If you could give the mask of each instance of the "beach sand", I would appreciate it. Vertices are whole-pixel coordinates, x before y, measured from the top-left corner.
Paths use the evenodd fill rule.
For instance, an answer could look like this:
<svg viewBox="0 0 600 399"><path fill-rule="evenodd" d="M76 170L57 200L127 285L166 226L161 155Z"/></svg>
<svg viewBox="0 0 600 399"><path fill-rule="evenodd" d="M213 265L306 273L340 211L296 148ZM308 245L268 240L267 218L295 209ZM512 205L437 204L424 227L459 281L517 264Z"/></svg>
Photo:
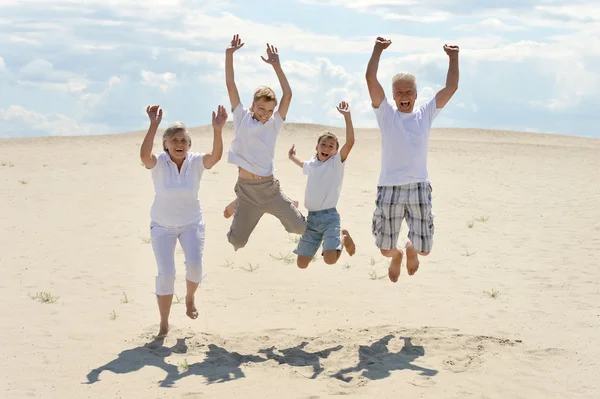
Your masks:
<svg viewBox="0 0 600 399"><path fill-rule="evenodd" d="M351 231L357 247L353 258L344 253L337 265L326 265L320 257L305 270L298 270L293 259L294 239L272 215L263 217L246 247L235 253L225 237L231 221L222 217L223 207L233 199L236 168L225 160L232 134L230 122L225 128L225 151L222 161L203 175L200 192L207 229L204 270L207 274L197 295L198 320L187 319L183 302L172 305L170 335L162 342L152 341L160 320L153 291L156 268L149 240L149 210L154 196L150 172L140 164L139 150L145 131L106 136L0 139L0 287L4 341L0 366L0 398L331 398L343 395L354 398L600 398L600 182L600 139L472 129L433 129L430 142L429 164L436 228L434 250L412 277L404 269L396 285L387 279L387 261L379 254L371 234L371 221L380 166L380 139L378 129L356 129L356 144L348 159L339 208L343 225ZM295 143L299 157L310 157L323 126L287 123L277 143L276 173L286 194L303 205L305 178L299 168L287 159L287 150ZM213 145L210 127L192 128L193 151L207 151ZM183 256L178 245L176 293L183 299L185 292ZM46 291L56 302L45 303L35 296ZM330 128L342 138L344 129ZM153 148L160 149L160 133Z"/></svg>

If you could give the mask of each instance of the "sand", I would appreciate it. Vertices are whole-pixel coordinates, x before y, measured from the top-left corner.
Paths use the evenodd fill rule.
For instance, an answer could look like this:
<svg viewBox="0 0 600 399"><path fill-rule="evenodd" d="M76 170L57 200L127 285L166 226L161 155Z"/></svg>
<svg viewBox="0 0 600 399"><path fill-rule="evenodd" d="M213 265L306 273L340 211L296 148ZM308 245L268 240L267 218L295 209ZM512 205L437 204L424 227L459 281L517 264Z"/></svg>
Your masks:
<svg viewBox="0 0 600 399"><path fill-rule="evenodd" d="M344 395L355 398L600 398L600 268L600 140L550 135L470 129L438 129L431 132L429 168L433 189L436 235L433 253L422 261L418 274L409 277L404 269L397 285L386 279L387 263L375 247L370 228L379 168L380 139L377 129L356 129L356 144L349 158L339 208L344 226L352 232L358 249L354 257L344 254L337 265L328 266L319 258L304 271L289 262L294 240L272 216L263 217L246 248L235 253L225 237L230 221L222 218L223 207L232 199L237 170L224 159L203 177L200 193L207 225L205 277L197 298L199 319L187 319L183 303L173 305L170 334L163 343L152 341L158 329L158 312L153 292L156 267L149 242L149 211L153 194L151 177L138 158L143 132L107 136L0 139L0 288L4 337L0 365L0 397L5 398L329 398ZM286 124L277 145L276 171L285 193L303 202L305 179L299 168L287 159L287 149L295 143L299 157L310 157L323 126ZM209 127L192 128L193 151L210 149L212 137ZM185 294L183 256L179 248L176 294ZM53 304L37 300L34 296L47 291L56 300ZM225 131L226 146L232 139L230 122Z"/></svg>

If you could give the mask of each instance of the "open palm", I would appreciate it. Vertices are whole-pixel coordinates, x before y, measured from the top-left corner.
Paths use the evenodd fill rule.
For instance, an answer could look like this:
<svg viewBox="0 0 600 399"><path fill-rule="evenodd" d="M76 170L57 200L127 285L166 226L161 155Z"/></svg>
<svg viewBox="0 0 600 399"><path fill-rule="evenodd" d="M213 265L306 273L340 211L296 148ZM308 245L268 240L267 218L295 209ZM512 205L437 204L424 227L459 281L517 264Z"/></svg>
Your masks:
<svg viewBox="0 0 600 399"><path fill-rule="evenodd" d="M265 62L272 65L277 64L279 64L279 57L277 48L267 43L267 50L266 48L267 54L267 58L262 57L261 55L261 59Z"/></svg>

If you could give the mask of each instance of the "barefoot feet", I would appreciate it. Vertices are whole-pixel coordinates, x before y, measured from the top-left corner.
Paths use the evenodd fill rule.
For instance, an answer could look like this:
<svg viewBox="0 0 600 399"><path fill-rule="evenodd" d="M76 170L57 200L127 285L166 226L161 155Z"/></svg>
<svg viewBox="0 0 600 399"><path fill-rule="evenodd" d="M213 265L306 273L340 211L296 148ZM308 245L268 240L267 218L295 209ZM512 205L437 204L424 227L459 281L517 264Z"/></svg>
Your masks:
<svg viewBox="0 0 600 399"><path fill-rule="evenodd" d="M195 306L194 296L190 297L192 298L186 297L186 315L190 318L195 320L198 316L198 312Z"/></svg>
<svg viewBox="0 0 600 399"><path fill-rule="evenodd" d="M419 265L418 253L415 249L412 243L409 240L406 245L406 250L407 260L406 265L408 274L412 276L418 271Z"/></svg>
<svg viewBox="0 0 600 399"><path fill-rule="evenodd" d="M355 244L348 231L344 229L343 231L342 229L342 241L343 245L347 252L350 256L353 256L355 252Z"/></svg>
<svg viewBox="0 0 600 399"><path fill-rule="evenodd" d="M160 324L158 336L157 334L156 339L163 338L167 335L169 331L169 327L168 322L161 322Z"/></svg>
<svg viewBox="0 0 600 399"><path fill-rule="evenodd" d="M235 212L237 203L236 201L238 200L235 200L233 201L225 207L223 214L225 218L230 218Z"/></svg>
<svg viewBox="0 0 600 399"><path fill-rule="evenodd" d="M397 253L392 257L388 271L388 275L390 280L394 283L398 281L401 271L401 269L403 254L402 250L397 249Z"/></svg>

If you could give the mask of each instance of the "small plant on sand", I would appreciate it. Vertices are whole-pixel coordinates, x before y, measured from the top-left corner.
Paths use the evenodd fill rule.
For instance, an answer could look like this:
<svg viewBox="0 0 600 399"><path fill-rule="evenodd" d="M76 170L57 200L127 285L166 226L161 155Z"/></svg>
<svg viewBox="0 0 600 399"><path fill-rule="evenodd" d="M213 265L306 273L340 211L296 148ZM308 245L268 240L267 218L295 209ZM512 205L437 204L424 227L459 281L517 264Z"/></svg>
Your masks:
<svg viewBox="0 0 600 399"><path fill-rule="evenodd" d="M252 263L248 263L248 267L239 266L241 267L239 268L248 272L253 272L259 268L259 264L255 264L253 265Z"/></svg>
<svg viewBox="0 0 600 399"><path fill-rule="evenodd" d="M29 183L29 181L24 179L20 179L19 182L24 185Z"/></svg>
<svg viewBox="0 0 600 399"><path fill-rule="evenodd" d="M369 277L370 275L371 280L381 280L387 277L387 274L383 274L382 276L379 276L376 271L372 270L374 271L369 272Z"/></svg>
<svg viewBox="0 0 600 399"><path fill-rule="evenodd" d="M468 257L469 257L475 254L477 252L469 252L466 248L465 250L465 254L464 252L463 256Z"/></svg>
<svg viewBox="0 0 600 399"><path fill-rule="evenodd" d="M121 301L121 303L125 304L130 303L130 301L126 293L124 292L123 291L123 295L120 301Z"/></svg>
<svg viewBox="0 0 600 399"><path fill-rule="evenodd" d="M143 237L142 240L143 243L147 244L151 243L151 238L147 237Z"/></svg>
<svg viewBox="0 0 600 399"><path fill-rule="evenodd" d="M489 220L489 217L485 216L482 216L478 218L475 218L476 221L481 222L485 222Z"/></svg>
<svg viewBox="0 0 600 399"><path fill-rule="evenodd" d="M182 303L182 297L179 297L175 292L173 298L173 302L174 304L178 304Z"/></svg>
<svg viewBox="0 0 600 399"><path fill-rule="evenodd" d="M467 224L468 228L473 228L474 224L474 221L468 221Z"/></svg>
<svg viewBox="0 0 600 399"><path fill-rule="evenodd" d="M110 316L110 319L114 321L115 320L116 320L118 316L114 310L112 310L112 313L111 311L109 318Z"/></svg>
<svg viewBox="0 0 600 399"><path fill-rule="evenodd" d="M484 291L484 293L488 295L490 297L495 299L499 296L500 292L498 290L494 289L493 289L489 291Z"/></svg>
<svg viewBox="0 0 600 399"><path fill-rule="evenodd" d="M187 371L189 369L189 365L186 358L185 360L184 358L183 362L179 363L179 368L183 371Z"/></svg>
<svg viewBox="0 0 600 399"><path fill-rule="evenodd" d="M14 164L11 162L2 162L1 166L2 165L3 166L14 167Z"/></svg>
<svg viewBox="0 0 600 399"><path fill-rule="evenodd" d="M292 235L288 234L288 240L293 243L299 243L301 236L299 235Z"/></svg>
<svg viewBox="0 0 600 399"><path fill-rule="evenodd" d="M343 264L342 267L344 269L348 270L353 266L349 263L347 262Z"/></svg>
<svg viewBox="0 0 600 399"><path fill-rule="evenodd" d="M234 262L230 262L229 260L226 260L224 264L220 265L222 267L233 268L234 264Z"/></svg>
<svg viewBox="0 0 600 399"><path fill-rule="evenodd" d="M40 301L42 303L54 303L60 298L57 296L55 296L48 292L39 292L35 295L28 294L31 299Z"/></svg>
<svg viewBox="0 0 600 399"><path fill-rule="evenodd" d="M271 254L269 254L273 259L277 260L282 261L286 264L291 264L295 262L295 258L293 252L292 254L291 252L286 255L282 255L280 252L278 257Z"/></svg>
<svg viewBox="0 0 600 399"><path fill-rule="evenodd" d="M88 164L88 161L84 161L83 163L82 161L82 165L84 165L84 166Z"/></svg>
<svg viewBox="0 0 600 399"><path fill-rule="evenodd" d="M377 263L379 262L375 260L373 256L371 256L369 262L371 266L373 266Z"/></svg>

